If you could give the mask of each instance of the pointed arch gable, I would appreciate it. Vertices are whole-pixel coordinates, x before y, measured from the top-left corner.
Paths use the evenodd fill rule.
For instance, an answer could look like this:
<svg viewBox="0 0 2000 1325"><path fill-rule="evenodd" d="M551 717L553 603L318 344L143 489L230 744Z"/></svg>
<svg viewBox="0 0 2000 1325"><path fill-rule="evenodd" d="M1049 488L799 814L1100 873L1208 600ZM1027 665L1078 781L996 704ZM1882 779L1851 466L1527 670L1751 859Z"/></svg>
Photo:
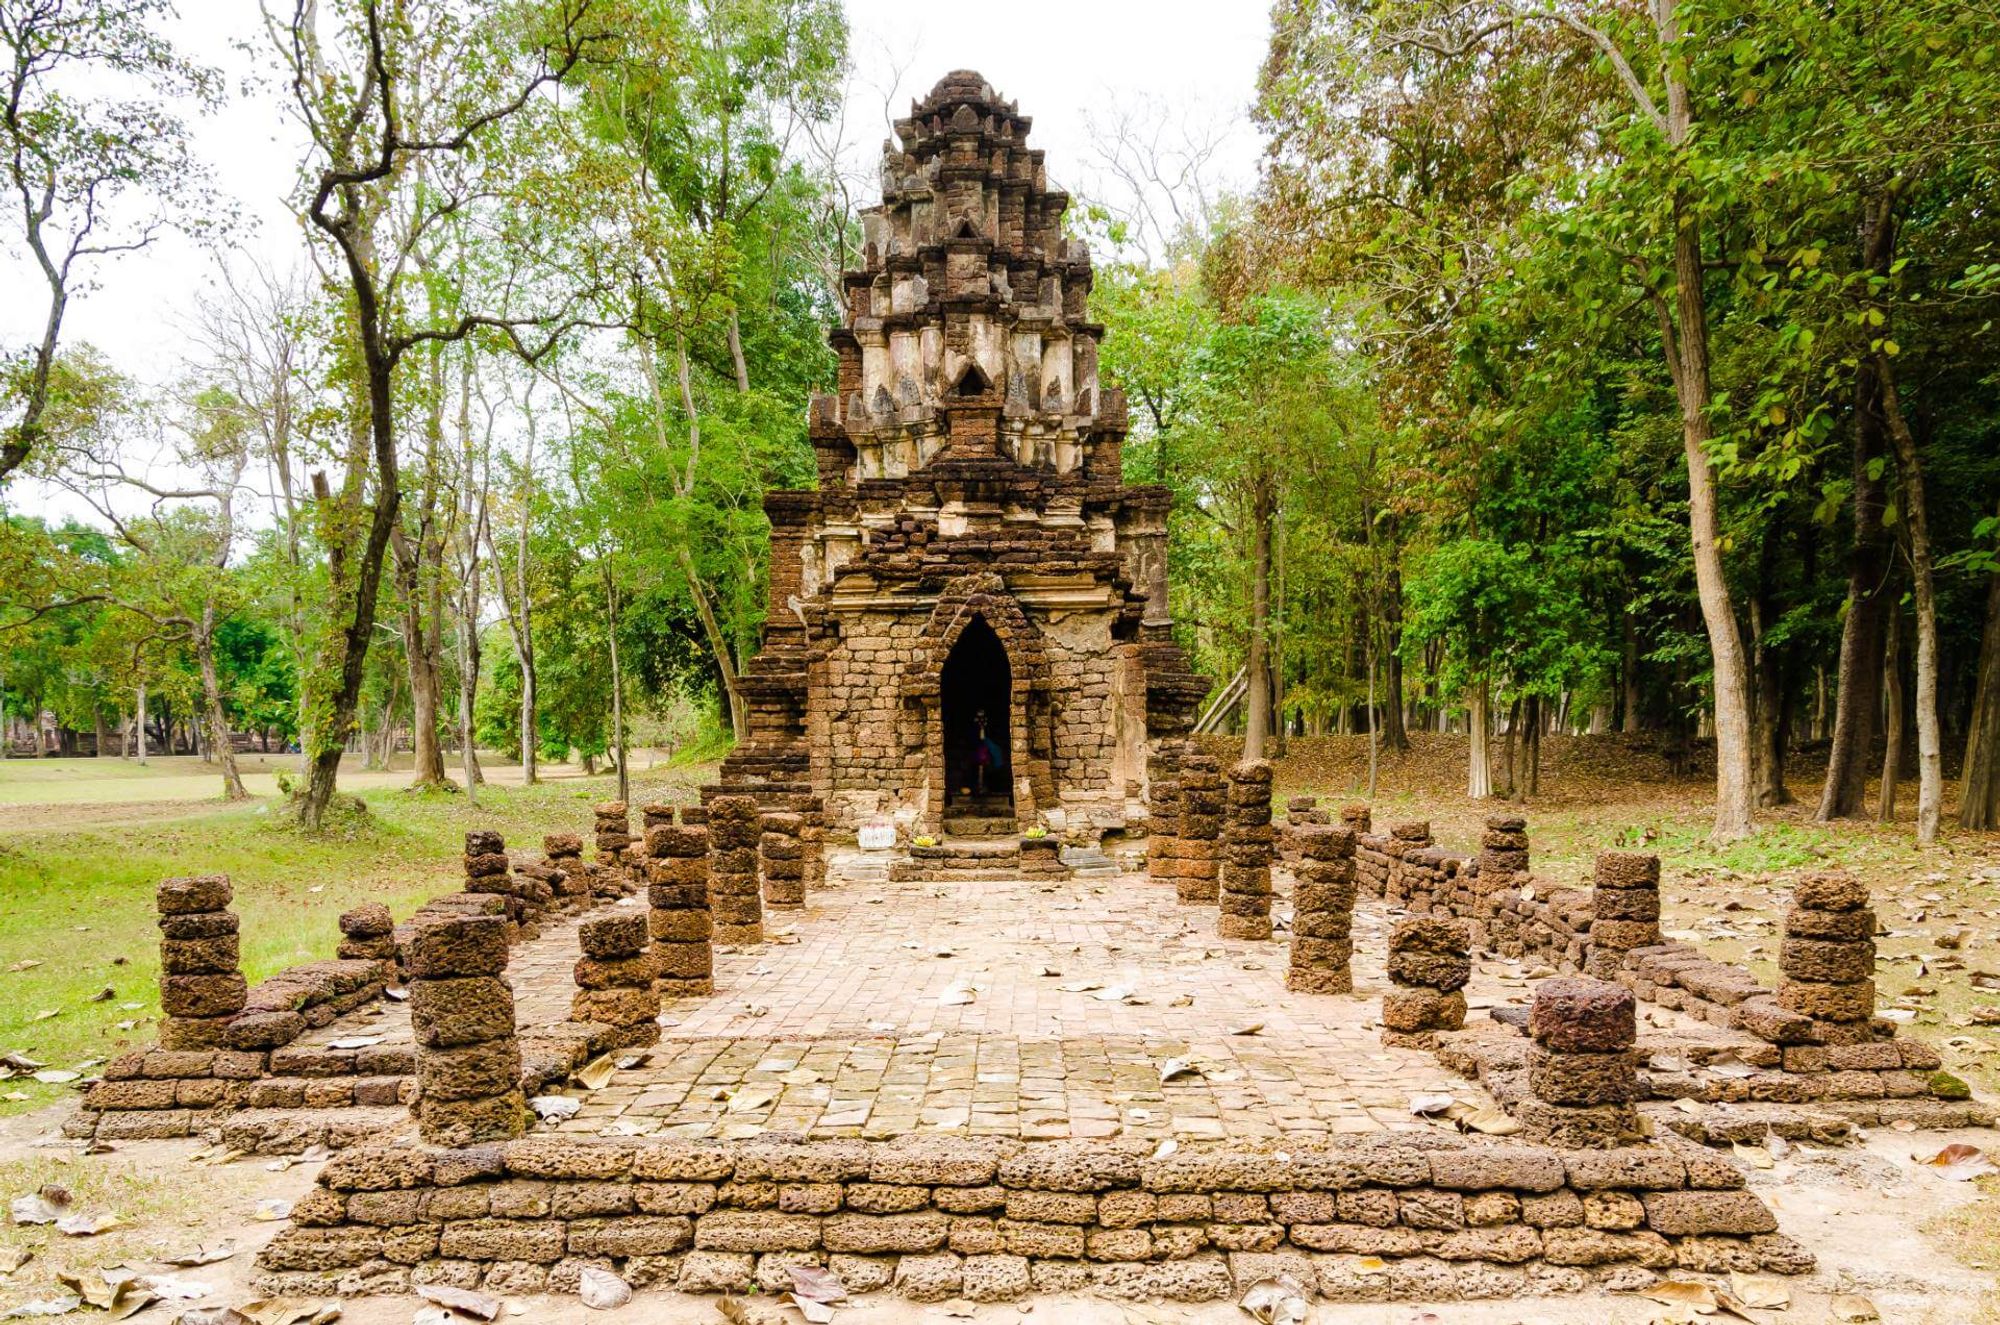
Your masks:
<svg viewBox="0 0 2000 1325"><path fill-rule="evenodd" d="M975 619L983 620L999 639L1008 656L1016 698L1031 692L1046 692L1049 686L1049 670L1042 635L998 574L988 573L956 577L946 584L919 638L920 655L908 665L903 688L907 697L936 697L943 666L967 626Z"/></svg>

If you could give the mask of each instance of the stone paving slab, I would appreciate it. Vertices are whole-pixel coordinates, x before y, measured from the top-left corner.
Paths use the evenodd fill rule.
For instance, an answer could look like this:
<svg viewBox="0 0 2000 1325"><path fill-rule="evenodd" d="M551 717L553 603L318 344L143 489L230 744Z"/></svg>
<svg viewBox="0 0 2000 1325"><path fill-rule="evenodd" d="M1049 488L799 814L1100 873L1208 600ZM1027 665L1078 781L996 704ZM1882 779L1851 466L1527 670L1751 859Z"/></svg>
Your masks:
<svg viewBox="0 0 2000 1325"><path fill-rule="evenodd" d="M923 1130L1041 1138L1111 1136L1232 1138L1427 1128L1408 1111L1412 1095L1440 1090L1483 1105L1485 1095L1423 1051L1383 1047L1377 1025L1388 914L1367 903L1356 915L1354 996L1307 996L1284 990L1287 944L1216 938L1213 909L1177 906L1171 890L1135 873L1101 879L894 883L871 877L874 858L839 852L805 908L768 910L766 944L716 951L716 995L667 1003L661 1044L591 1093L563 1131L739 1138L774 1129L874 1139ZM577 945L571 921L516 949L509 967L524 1033L567 1017ZM394 1004L315 1033L314 1042L364 1032L407 1041L407 1014ZM1506 1001L1518 992L1484 974L1470 991L1475 1008ZM1193 1068L1161 1079L1177 1059Z"/></svg>

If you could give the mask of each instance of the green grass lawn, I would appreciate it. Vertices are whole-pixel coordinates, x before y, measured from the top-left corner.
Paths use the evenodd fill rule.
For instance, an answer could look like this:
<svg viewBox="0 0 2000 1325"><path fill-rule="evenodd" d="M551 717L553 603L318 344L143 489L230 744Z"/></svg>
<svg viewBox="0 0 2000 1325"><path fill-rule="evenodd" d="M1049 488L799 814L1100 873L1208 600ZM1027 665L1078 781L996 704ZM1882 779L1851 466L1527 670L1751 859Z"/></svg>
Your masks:
<svg viewBox="0 0 2000 1325"><path fill-rule="evenodd" d="M225 873L234 880L246 975L253 983L287 966L334 955L339 913L363 901L382 901L401 919L429 898L459 887L462 833L471 828L498 829L515 848L537 849L547 831L589 832L592 804L616 794L612 778L567 776L533 787L488 785L473 808L461 794L417 794L375 786L359 792L369 813L343 820L339 831L313 837L288 826L272 798L237 806L187 801L182 783L201 774L198 762L191 771L153 773L162 801L122 813L109 805L81 803L22 818L0 831L0 1052L19 1051L59 1069L91 1071L89 1064L153 1040L158 1014L158 939L152 898L158 880L178 874ZM713 767L691 766L639 774L633 799L690 802ZM66 790L91 783L92 767L52 776L53 761L0 762L0 791L54 781ZM19 1077L0 1082L0 1115L48 1105L73 1088ZM97 785L123 787L128 776L96 778ZM204 783L213 797L214 773Z"/></svg>

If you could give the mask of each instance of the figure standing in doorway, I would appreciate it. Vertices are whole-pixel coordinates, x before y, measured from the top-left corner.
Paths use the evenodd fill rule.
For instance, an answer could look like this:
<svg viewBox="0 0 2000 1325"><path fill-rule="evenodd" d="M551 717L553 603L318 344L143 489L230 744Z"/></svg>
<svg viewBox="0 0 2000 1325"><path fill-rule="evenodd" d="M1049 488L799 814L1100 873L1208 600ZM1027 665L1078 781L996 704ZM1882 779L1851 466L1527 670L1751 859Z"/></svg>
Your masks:
<svg viewBox="0 0 2000 1325"><path fill-rule="evenodd" d="M984 709L975 711L975 735L974 756L976 795L987 795L987 776L989 768L997 774L1005 771L1005 755L998 743L989 737L987 730L987 715Z"/></svg>

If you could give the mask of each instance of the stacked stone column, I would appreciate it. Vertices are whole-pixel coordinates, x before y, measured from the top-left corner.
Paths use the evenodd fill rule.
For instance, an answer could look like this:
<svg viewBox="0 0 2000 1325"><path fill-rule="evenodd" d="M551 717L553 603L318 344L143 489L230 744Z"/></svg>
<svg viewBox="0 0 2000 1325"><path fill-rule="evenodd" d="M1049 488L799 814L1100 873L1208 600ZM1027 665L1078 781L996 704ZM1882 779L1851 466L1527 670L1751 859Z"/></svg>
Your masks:
<svg viewBox="0 0 2000 1325"><path fill-rule="evenodd" d="M507 918L518 925L524 918L525 905L516 892L503 835L493 830L474 830L464 834L464 892L502 897Z"/></svg>
<svg viewBox="0 0 2000 1325"><path fill-rule="evenodd" d="M227 875L172 877L159 883L155 894L161 940L161 999L164 1016L159 1031L160 1047L171 1050L213 1049L223 1046L229 1020L246 1006L247 984L240 971L239 918L228 909L234 891Z"/></svg>
<svg viewBox="0 0 2000 1325"><path fill-rule="evenodd" d="M824 848L826 816L823 799L816 797L808 799L801 813L802 824L799 836L802 849L802 880L807 893L824 886L826 877L825 854Z"/></svg>
<svg viewBox="0 0 2000 1325"><path fill-rule="evenodd" d="M1230 768L1220 881L1218 935L1225 938L1259 940L1271 938L1272 850L1275 831L1271 818L1271 765L1265 760L1242 760Z"/></svg>
<svg viewBox="0 0 2000 1325"><path fill-rule="evenodd" d="M1407 821L1390 825L1388 851L1390 862L1384 895L1389 901L1408 901L1411 890L1402 862L1407 853L1432 846L1431 827L1428 821Z"/></svg>
<svg viewBox="0 0 2000 1325"><path fill-rule="evenodd" d="M644 832L655 827L671 825L675 822L675 810L671 804L660 802L652 802L641 806L641 834L642 840Z"/></svg>
<svg viewBox="0 0 2000 1325"><path fill-rule="evenodd" d="M633 841L627 803L622 801L610 801L597 804L594 808L594 843L599 864L615 867Z"/></svg>
<svg viewBox="0 0 2000 1325"><path fill-rule="evenodd" d="M1656 855L1622 851L1600 851L1594 866L1593 913L1590 929L1590 951L1585 968L1589 976L1612 981L1624 967L1629 951L1660 944L1660 861Z"/></svg>
<svg viewBox="0 0 2000 1325"><path fill-rule="evenodd" d="M392 914L384 904L368 903L343 913L338 922L343 937L336 950L337 957L343 960L366 960L381 963L385 980L393 974L398 957Z"/></svg>
<svg viewBox="0 0 2000 1325"><path fill-rule="evenodd" d="M1295 831L1300 859L1295 863L1294 915L1287 987L1295 991L1320 994L1351 994L1352 916L1356 893L1353 832L1343 828L1324 825L1305 825Z"/></svg>
<svg viewBox="0 0 2000 1325"><path fill-rule="evenodd" d="M1529 1065L1529 1096L1516 1104L1517 1119L1533 1134L1559 1146L1575 1148L1611 1147L1626 1144L1641 1134L1634 1102L1641 1096L1634 1047L1636 1036L1636 1006L1633 994L1621 984L1582 977L1544 979L1536 987L1529 1020L1529 1034L1534 1042Z"/></svg>
<svg viewBox="0 0 2000 1325"><path fill-rule="evenodd" d="M1871 1022L1875 1006L1875 916L1865 884L1842 871L1805 874L1795 887L1792 907L1787 911L1779 962L1781 977L1777 997L1784 1009L1813 1019L1815 1036L1824 1045L1859 1044L1875 1037Z"/></svg>
<svg viewBox="0 0 2000 1325"><path fill-rule="evenodd" d="M1528 873L1530 864L1529 844L1524 817L1496 816L1487 818L1478 857L1478 871L1482 881L1494 877L1504 878Z"/></svg>
<svg viewBox="0 0 2000 1325"><path fill-rule="evenodd" d="M1179 863L1176 878L1177 902L1191 905L1212 905L1218 901L1222 837L1227 797L1217 761L1213 757L1192 752L1183 758L1180 779L1180 820L1176 842Z"/></svg>
<svg viewBox="0 0 2000 1325"><path fill-rule="evenodd" d="M715 942L742 945L761 943L764 939L762 904L758 876L758 850L761 833L761 816L754 797L726 794L709 801L709 830L713 848L709 886Z"/></svg>
<svg viewBox="0 0 2000 1325"><path fill-rule="evenodd" d="M1147 870L1150 881L1161 883L1174 879L1175 863L1179 858L1178 843L1180 808L1180 742L1163 741L1148 755L1148 813Z"/></svg>
<svg viewBox="0 0 2000 1325"><path fill-rule="evenodd" d="M1372 812L1370 806L1364 803L1351 803L1340 808L1340 820L1342 825L1358 836L1372 832Z"/></svg>
<svg viewBox="0 0 2000 1325"><path fill-rule="evenodd" d="M704 996L713 992L712 919L710 908L710 836L707 827L660 827L650 830L647 835L648 927L657 960L658 991L668 997Z"/></svg>
<svg viewBox="0 0 2000 1325"><path fill-rule="evenodd" d="M516 1034L513 992L503 974L508 954L508 922L500 916L433 916L417 926L409 943L410 1013L416 1044L417 1101L415 1107L422 1139L434 1145L456 1147L509 1139L526 1131L528 1113L521 1088L521 1058Z"/></svg>
<svg viewBox="0 0 2000 1325"><path fill-rule="evenodd" d="M1467 1007L1463 990L1471 975L1469 927L1461 920L1432 916L1416 916L1397 921L1389 934L1388 973L1394 987L1383 995L1382 1017L1384 1043L1416 1047L1434 1047L1437 1032L1463 1029Z"/></svg>
<svg viewBox="0 0 2000 1325"><path fill-rule="evenodd" d="M798 813L778 812L762 815L759 848L763 902L768 906L791 907L803 906L805 899L803 845L804 817Z"/></svg>
<svg viewBox="0 0 2000 1325"><path fill-rule="evenodd" d="M544 853L552 873L552 882L558 895L563 899L566 906L574 907L590 893L589 878L582 859L582 838L576 833L547 834L544 839Z"/></svg>
<svg viewBox="0 0 2000 1325"><path fill-rule="evenodd" d="M658 1043L661 995L656 986L660 964L659 956L649 949L649 916L620 908L617 912L585 919L577 929L582 954L574 966L574 980L579 987L572 1001L572 1016L575 1021L596 1023L612 1028L604 1044L593 1044L593 1049L629 1048Z"/></svg>

